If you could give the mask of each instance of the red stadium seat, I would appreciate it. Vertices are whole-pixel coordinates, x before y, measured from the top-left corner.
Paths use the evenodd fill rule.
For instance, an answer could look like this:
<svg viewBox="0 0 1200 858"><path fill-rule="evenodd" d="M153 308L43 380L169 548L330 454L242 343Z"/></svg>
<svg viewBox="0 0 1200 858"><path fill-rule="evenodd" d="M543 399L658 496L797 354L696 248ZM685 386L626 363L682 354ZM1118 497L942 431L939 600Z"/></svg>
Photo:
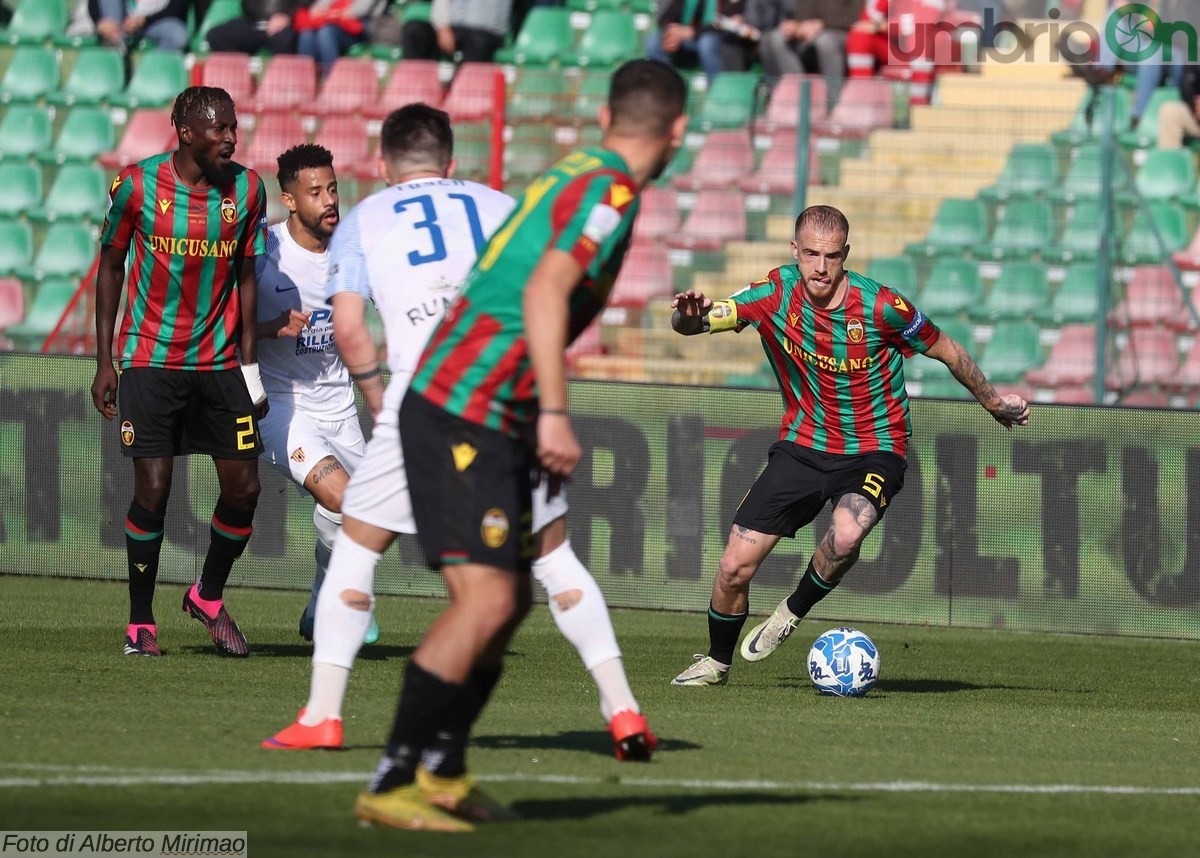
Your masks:
<svg viewBox="0 0 1200 858"><path fill-rule="evenodd" d="M741 180L738 184L741 189L747 193L785 194L794 192L797 151L796 137L794 132L777 132L774 136L771 147L766 153L757 171ZM809 175L809 184L820 184L821 178L820 154L816 146L810 146L808 171Z"/></svg>
<svg viewBox="0 0 1200 858"><path fill-rule="evenodd" d="M712 131L708 135L689 172L674 177L671 185L682 190L697 190L730 188L754 171L754 156L751 142L745 131L734 130L730 131Z"/></svg>
<svg viewBox="0 0 1200 858"><path fill-rule="evenodd" d="M1136 328L1131 332L1129 344L1118 350L1115 366L1110 363L1109 372L1106 382L1109 389L1123 389L1131 386L1168 385L1175 383L1179 368L1179 359L1175 336L1170 332L1155 328Z"/></svg>
<svg viewBox="0 0 1200 858"><path fill-rule="evenodd" d="M661 239L678 232L680 221L679 207L675 191L666 187L649 187L642 194L639 214L634 226L634 239Z"/></svg>
<svg viewBox="0 0 1200 858"><path fill-rule="evenodd" d="M222 88L228 93L236 105L245 105L249 106L253 104L254 82L250 67L250 59L248 55L239 53L211 53L199 66L199 85Z"/></svg>
<svg viewBox="0 0 1200 858"><path fill-rule="evenodd" d="M1048 358L1043 366L1028 373L1026 379L1037 387L1061 387L1085 385L1094 378L1096 370L1096 338L1095 329L1092 325L1072 324L1063 327L1060 338L1052 348Z"/></svg>
<svg viewBox="0 0 1200 858"><path fill-rule="evenodd" d="M1173 260L1180 269L1188 271L1200 271L1200 229L1198 229L1187 248L1173 255Z"/></svg>
<svg viewBox="0 0 1200 858"><path fill-rule="evenodd" d="M1170 407L1170 396L1166 391L1151 389L1139 389L1121 397L1116 404L1128 407L1161 408Z"/></svg>
<svg viewBox="0 0 1200 858"><path fill-rule="evenodd" d="M1053 401L1060 404L1081 405L1095 405L1095 393L1094 388L1083 386L1069 386L1055 389L1053 393Z"/></svg>
<svg viewBox="0 0 1200 858"><path fill-rule="evenodd" d="M315 142L325 147L332 153L335 171L355 175L361 175L365 172L369 175L375 175L374 161L371 157L365 120L352 116L333 116L325 121L316 134Z"/></svg>
<svg viewBox="0 0 1200 858"><path fill-rule="evenodd" d="M278 55L269 61L258 86L255 113L273 113L309 110L316 99L316 63L311 57L296 55Z"/></svg>
<svg viewBox="0 0 1200 858"><path fill-rule="evenodd" d="M438 72L438 62L430 60L407 60L396 64L381 96L372 103L366 106L366 115L372 118L383 119L391 112L408 104L422 102L438 108L445 97L445 90L441 83Z"/></svg>
<svg viewBox="0 0 1200 858"><path fill-rule="evenodd" d="M894 120L893 86L887 81L875 79L847 80L841 91L838 102L826 119L813 123L813 133L819 137L862 138L867 136L872 129L891 127Z"/></svg>
<svg viewBox="0 0 1200 858"><path fill-rule="evenodd" d="M314 107L308 104L303 112L323 116L366 113L367 109L378 101L379 85L373 61L369 59L342 57L335 62L321 88Z"/></svg>
<svg viewBox="0 0 1200 858"><path fill-rule="evenodd" d="M111 169L120 169L148 157L172 150L176 147L177 141L174 128L171 123L170 110L141 109L133 112L114 151L100 155L98 160L102 166Z"/></svg>
<svg viewBox="0 0 1200 858"><path fill-rule="evenodd" d="M1173 389L1193 392L1200 391L1200 339L1197 339L1187 353L1173 381L1169 386Z"/></svg>
<svg viewBox="0 0 1200 858"><path fill-rule="evenodd" d="M1127 288L1126 297L1113 310L1113 323L1119 327L1134 326L1159 326L1179 324L1186 315L1182 292L1174 281L1171 270L1165 266L1142 265L1137 267Z"/></svg>
<svg viewBox="0 0 1200 858"><path fill-rule="evenodd" d="M787 74L781 77L771 93L770 100L764 115L754 122L755 133L774 133L782 129L794 130L799 125L799 108L802 82L807 80L810 84L809 122L823 121L827 115L827 90L824 78L818 75Z"/></svg>
<svg viewBox="0 0 1200 858"><path fill-rule="evenodd" d="M568 363L572 363L580 357L586 355L598 355L604 352L601 336L600 325L600 319L599 317L579 335L573 343L566 349L565 356Z"/></svg>
<svg viewBox="0 0 1200 858"><path fill-rule="evenodd" d="M259 117L250 145L240 157L235 155L235 160L265 175L272 175L278 170L277 158L283 152L308 140L300 119L296 114L269 113Z"/></svg>
<svg viewBox="0 0 1200 858"><path fill-rule="evenodd" d="M442 107L456 121L465 121L485 119L491 116L496 106L497 75L503 75L499 66L485 63L464 63L459 67Z"/></svg>
<svg viewBox="0 0 1200 858"><path fill-rule="evenodd" d="M631 246L614 287L609 303L613 306L644 307L651 299L665 297L674 294L672 267L666 249L654 241L636 242Z"/></svg>
<svg viewBox="0 0 1200 858"><path fill-rule="evenodd" d="M740 191L717 191L700 191L693 207L678 233L665 238L666 245L673 248L706 251L719 250L726 242L745 239L746 225L743 196Z"/></svg>
<svg viewBox="0 0 1200 858"><path fill-rule="evenodd" d="M21 281L15 277L0 278L0 331L20 322L24 317L24 293Z"/></svg>

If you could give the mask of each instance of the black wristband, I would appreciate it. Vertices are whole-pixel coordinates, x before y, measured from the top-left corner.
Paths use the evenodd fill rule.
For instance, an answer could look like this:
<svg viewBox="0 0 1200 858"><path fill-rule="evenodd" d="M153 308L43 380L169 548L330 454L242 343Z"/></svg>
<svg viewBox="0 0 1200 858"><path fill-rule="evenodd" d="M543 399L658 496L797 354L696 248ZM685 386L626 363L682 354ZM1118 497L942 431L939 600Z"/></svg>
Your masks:
<svg viewBox="0 0 1200 858"><path fill-rule="evenodd" d="M359 382L367 380L380 376L382 373L381 367L377 366L374 369L363 373L358 373L350 372L349 374L351 379L356 382Z"/></svg>

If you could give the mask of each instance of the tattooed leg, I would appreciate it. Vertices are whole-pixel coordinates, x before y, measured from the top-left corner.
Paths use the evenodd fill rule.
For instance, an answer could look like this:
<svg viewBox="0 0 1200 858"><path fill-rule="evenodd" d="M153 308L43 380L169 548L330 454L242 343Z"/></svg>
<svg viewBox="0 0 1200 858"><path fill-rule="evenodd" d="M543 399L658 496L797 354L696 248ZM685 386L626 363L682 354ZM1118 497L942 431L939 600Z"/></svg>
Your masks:
<svg viewBox="0 0 1200 858"><path fill-rule="evenodd" d="M813 557L813 566L825 583L836 584L858 559L861 545L867 535L879 520L879 512L864 496L856 494L847 494L842 497L834 509L831 525L820 541Z"/></svg>

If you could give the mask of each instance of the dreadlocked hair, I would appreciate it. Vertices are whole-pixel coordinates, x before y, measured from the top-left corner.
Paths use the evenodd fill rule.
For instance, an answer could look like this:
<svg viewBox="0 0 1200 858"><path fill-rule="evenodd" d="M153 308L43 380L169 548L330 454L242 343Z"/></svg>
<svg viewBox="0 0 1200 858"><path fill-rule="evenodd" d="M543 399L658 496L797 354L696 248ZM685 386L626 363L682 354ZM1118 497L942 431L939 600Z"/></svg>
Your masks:
<svg viewBox="0 0 1200 858"><path fill-rule="evenodd" d="M232 97L223 88L203 86L192 86L182 91L176 98L171 114L172 125L176 128L188 125L218 106L234 107Z"/></svg>

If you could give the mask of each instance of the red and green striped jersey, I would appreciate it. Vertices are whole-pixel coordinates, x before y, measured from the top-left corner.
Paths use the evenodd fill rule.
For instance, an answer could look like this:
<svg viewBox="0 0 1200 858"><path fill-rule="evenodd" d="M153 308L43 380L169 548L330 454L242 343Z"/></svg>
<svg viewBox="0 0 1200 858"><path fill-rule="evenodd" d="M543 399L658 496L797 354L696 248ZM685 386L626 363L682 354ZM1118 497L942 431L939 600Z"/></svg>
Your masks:
<svg viewBox="0 0 1200 858"><path fill-rule="evenodd" d="M927 351L939 338L939 329L902 294L849 270L846 295L839 306L822 310L809 301L796 264L772 270L766 280L753 283L723 301L716 301L709 314L710 331L741 330L749 324L757 329L770 364L777 377L785 405L779 438L831 454L853 455L888 450L904 457L911 432L910 413L903 372L903 358Z"/></svg>
<svg viewBox="0 0 1200 858"><path fill-rule="evenodd" d="M536 384L529 358L522 306L525 286L545 252L554 248L570 254L585 271L570 297L567 342L573 341L603 309L626 253L638 207L638 190L621 156L597 147L572 153L531 184L518 205L481 251L461 293L432 334L417 365L410 388L451 413L478 424L514 435L519 425L531 421L536 410Z"/></svg>
<svg viewBox="0 0 1200 858"><path fill-rule="evenodd" d="M231 178L221 187L197 188L186 184L176 173L170 152L144 160L121 171L110 187L110 205L101 236L101 244L123 249L133 246L128 282L126 311L120 333L120 367L153 367L187 370L222 370L237 367L237 347L240 336L240 304L237 286L243 257L265 254L266 198L264 183L254 171L235 164Z"/></svg>

